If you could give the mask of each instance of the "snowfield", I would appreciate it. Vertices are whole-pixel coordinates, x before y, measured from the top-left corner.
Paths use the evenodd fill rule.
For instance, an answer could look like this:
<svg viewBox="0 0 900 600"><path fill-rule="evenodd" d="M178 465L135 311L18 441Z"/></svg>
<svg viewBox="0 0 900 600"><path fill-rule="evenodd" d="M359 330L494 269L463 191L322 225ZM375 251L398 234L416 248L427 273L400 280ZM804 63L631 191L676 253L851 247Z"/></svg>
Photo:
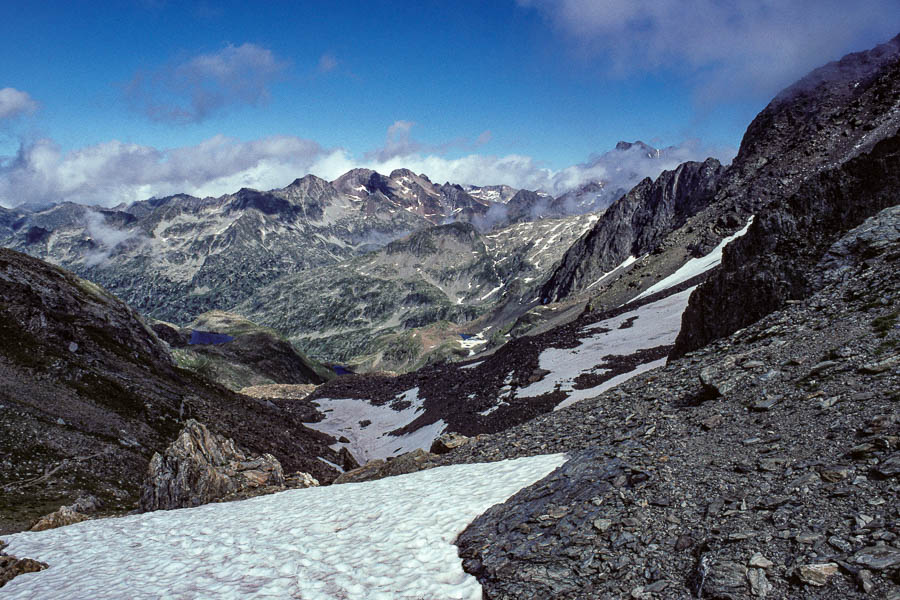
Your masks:
<svg viewBox="0 0 900 600"><path fill-rule="evenodd" d="M20 576L3 587L4 599L66 598L70 600L212 598L222 599L289 598L306 600L481 599L483 590L475 578L463 572L453 541L476 516L551 472L565 461L564 454L555 454L486 464L456 465L369 482L288 491L249 500L85 522L58 529L5 536L11 554L47 562L50 569Z"/></svg>
<svg viewBox="0 0 900 600"><path fill-rule="evenodd" d="M341 399L319 398L313 401L325 416L322 421L303 423L308 427L339 438L345 437L349 442L337 442L331 446L336 450L345 447L361 465L376 459L385 459L421 448L430 448L432 442L444 432L446 425L443 419L404 435L396 436L389 433L409 424L424 412L423 401L418 394L419 388L415 387L398 396L393 402L379 406L362 399ZM391 407L396 403L407 407L400 410Z"/></svg>
<svg viewBox="0 0 900 600"><path fill-rule="evenodd" d="M604 355L630 356L640 350L673 344L681 325L681 316L687 305L689 297L695 288L693 287L618 316L589 325L582 330L587 336L580 338L580 346L565 349L549 348L540 353L539 367L551 371L542 380L517 390L517 397L532 397L553 391L558 385L561 391L568 392L568 397L555 408L562 408L583 399L596 396L608 389L640 373L664 364L664 359L638 365L634 370L611 379L596 386L584 389L574 389L574 380L583 373L603 374Z"/></svg>

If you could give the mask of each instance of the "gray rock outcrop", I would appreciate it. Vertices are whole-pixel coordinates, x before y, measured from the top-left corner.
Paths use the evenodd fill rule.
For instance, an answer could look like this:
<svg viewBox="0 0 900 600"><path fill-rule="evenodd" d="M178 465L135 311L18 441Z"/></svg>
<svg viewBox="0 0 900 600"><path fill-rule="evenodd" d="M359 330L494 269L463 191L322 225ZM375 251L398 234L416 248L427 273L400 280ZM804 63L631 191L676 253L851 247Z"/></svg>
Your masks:
<svg viewBox="0 0 900 600"><path fill-rule="evenodd" d="M30 531L43 531L77 523L88 519L88 516L68 506L61 506L58 510L39 519L30 529Z"/></svg>
<svg viewBox="0 0 900 600"><path fill-rule="evenodd" d="M334 480L334 484L355 483L380 479L391 476L416 472L436 465L437 455L421 449L417 449L386 461L381 459L371 460L361 467L344 473Z"/></svg>
<svg viewBox="0 0 900 600"><path fill-rule="evenodd" d="M188 507L201 505L247 489L269 486L283 486L285 481L281 463L270 454L254 457L237 448L233 441L211 432L206 426L194 420L188 420L178 437L166 450L165 454L155 453L150 461L148 475L143 488L140 504L142 511Z"/></svg>

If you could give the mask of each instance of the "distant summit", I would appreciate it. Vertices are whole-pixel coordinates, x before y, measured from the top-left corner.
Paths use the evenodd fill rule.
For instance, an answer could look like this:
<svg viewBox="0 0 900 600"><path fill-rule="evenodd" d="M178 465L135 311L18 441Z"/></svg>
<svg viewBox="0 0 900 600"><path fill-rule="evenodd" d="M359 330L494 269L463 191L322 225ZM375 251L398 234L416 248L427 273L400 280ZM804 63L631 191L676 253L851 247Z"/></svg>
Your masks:
<svg viewBox="0 0 900 600"><path fill-rule="evenodd" d="M621 152L630 150L635 148L641 151L649 158L659 158L661 152L660 150L648 145L639 140L634 142L618 141L614 149Z"/></svg>

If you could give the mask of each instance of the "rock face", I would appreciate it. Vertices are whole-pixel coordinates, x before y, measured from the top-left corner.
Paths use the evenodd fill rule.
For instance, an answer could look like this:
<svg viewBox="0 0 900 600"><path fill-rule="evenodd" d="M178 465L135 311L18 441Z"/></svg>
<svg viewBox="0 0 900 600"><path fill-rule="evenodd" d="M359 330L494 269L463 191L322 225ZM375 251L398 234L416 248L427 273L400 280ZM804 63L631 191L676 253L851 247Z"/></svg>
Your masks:
<svg viewBox="0 0 900 600"><path fill-rule="evenodd" d="M565 254L560 264L541 290L543 302L557 301L586 288L603 275L610 272L630 256L639 257L656 248L669 233L683 226L688 219L711 202L724 169L716 159L707 159L704 163L692 162L685 163L671 171L665 171L654 181L646 178L624 196L608 208L591 230L579 239Z"/></svg>
<svg viewBox="0 0 900 600"><path fill-rule="evenodd" d="M754 222L747 234L726 247L720 270L712 275L691 297L672 356L679 356L748 325L791 300L806 298L816 289L818 275L815 266L834 242L845 232L855 227L868 217L897 202L897 191L900 187L900 136L895 135L878 143L871 152L853 159L839 167L824 171L806 183L785 202L771 207ZM862 240L852 239L844 242L852 246L862 245Z"/></svg>
<svg viewBox="0 0 900 600"><path fill-rule="evenodd" d="M166 450L164 454L155 453L150 462L141 497L141 509L147 511L188 507L205 504L246 489L267 486L283 486L285 481L281 464L270 454L254 457L236 447L234 441L213 433L204 425L194 420L189 420L177 438Z"/></svg>

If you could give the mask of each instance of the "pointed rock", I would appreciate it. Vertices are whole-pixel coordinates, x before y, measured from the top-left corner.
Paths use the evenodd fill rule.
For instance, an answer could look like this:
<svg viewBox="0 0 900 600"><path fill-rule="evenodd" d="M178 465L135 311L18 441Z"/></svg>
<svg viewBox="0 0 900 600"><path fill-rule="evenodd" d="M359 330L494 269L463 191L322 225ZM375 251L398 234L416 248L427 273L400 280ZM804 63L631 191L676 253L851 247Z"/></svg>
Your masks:
<svg viewBox="0 0 900 600"><path fill-rule="evenodd" d="M284 476L280 462L268 453L255 458L238 449L232 440L210 432L205 425L191 419L186 424L176 440L167 449L164 455L155 453L150 462L147 479L144 485L140 505L143 511L178 508L202 505L236 492L263 486L284 486Z"/></svg>

